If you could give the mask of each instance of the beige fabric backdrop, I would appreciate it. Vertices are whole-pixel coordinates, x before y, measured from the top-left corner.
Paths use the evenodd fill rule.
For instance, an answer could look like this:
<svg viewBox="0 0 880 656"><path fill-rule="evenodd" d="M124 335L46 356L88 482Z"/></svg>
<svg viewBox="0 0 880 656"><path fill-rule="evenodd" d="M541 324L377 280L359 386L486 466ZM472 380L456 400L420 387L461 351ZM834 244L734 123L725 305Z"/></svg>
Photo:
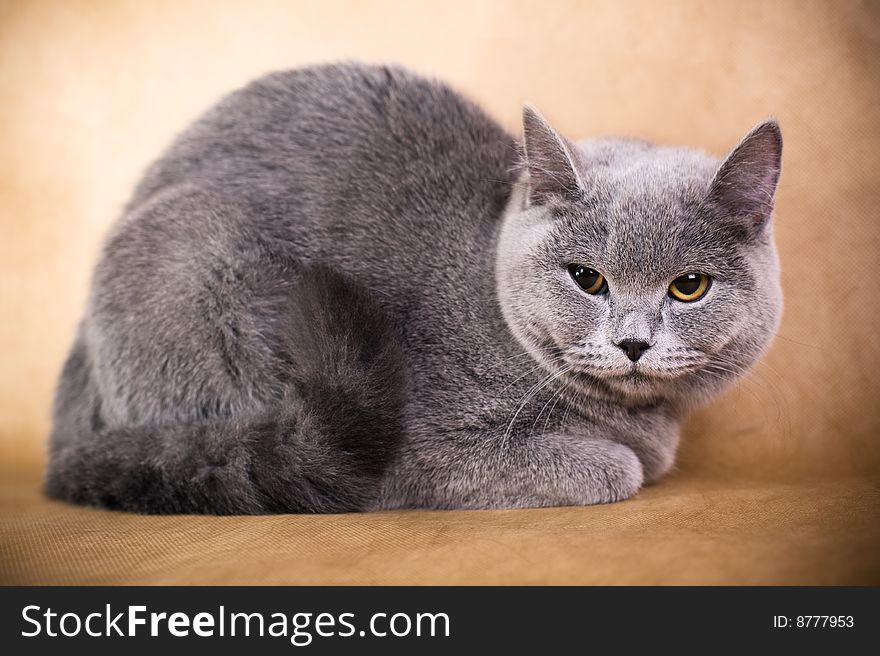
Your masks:
<svg viewBox="0 0 880 656"><path fill-rule="evenodd" d="M876 2L583 2L558 0L434 2L202 2L175 0L147 2L7 1L0 4L0 460L3 469L35 471L41 462L53 384L83 305L91 267L104 236L143 169L181 129L222 94L267 71L351 57L372 62L395 62L445 79L480 102L510 130L517 130L521 103L533 102L570 138L612 133L703 147L720 155L767 114L779 118L786 142L776 221L787 306L780 334L765 363L741 385L690 421L680 460L681 473L727 480L801 481L858 476L876 483L880 466L880 275L877 264L880 227L880 5Z"/></svg>
<svg viewBox="0 0 880 656"><path fill-rule="evenodd" d="M880 9L876 3L757 2L657 4L653 2L287 2L6 2L0 15L0 278L2 366L0 370L0 427L3 459L38 453L47 431L48 404L57 372L82 308L91 267L102 239L142 170L183 127L224 93L270 70L344 58L400 63L447 80L474 97L513 131L523 101L534 102L570 137L615 133L699 146L721 154L760 118L773 114L781 122L786 142L776 221L787 307L779 341L753 378L690 422L682 463L750 473L756 467L785 471L795 465L876 471L880 458L880 338L878 334L880 215Z"/></svg>

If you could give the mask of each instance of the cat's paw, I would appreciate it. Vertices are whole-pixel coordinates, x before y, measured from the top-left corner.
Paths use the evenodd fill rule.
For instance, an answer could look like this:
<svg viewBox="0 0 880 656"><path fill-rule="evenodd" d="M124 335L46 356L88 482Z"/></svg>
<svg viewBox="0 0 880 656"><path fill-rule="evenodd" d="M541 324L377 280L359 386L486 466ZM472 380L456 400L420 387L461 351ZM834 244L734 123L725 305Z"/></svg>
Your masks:
<svg viewBox="0 0 880 656"><path fill-rule="evenodd" d="M644 483L644 471L642 463L633 450L626 446L615 442L603 442L602 456L601 460L593 470L596 479L597 489L601 497L600 503L606 503L620 501L630 498L636 494Z"/></svg>
<svg viewBox="0 0 880 656"><path fill-rule="evenodd" d="M585 438L568 438L567 449L575 469L570 479L578 488L579 502L584 505L608 503L625 500L635 495L644 483L644 469L641 461L634 451L626 445L608 440Z"/></svg>

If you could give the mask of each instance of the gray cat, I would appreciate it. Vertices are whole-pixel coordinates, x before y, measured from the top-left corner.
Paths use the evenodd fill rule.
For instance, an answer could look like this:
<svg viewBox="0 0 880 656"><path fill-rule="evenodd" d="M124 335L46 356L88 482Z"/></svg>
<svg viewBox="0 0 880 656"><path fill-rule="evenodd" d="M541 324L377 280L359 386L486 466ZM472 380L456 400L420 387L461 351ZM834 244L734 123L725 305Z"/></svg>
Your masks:
<svg viewBox="0 0 880 656"><path fill-rule="evenodd" d="M592 504L624 500L671 469L683 415L737 378L766 348L780 320L781 295L770 219L781 160L781 135L773 120L760 124L721 162L701 152L615 138L570 143L527 106L521 145L473 104L445 86L394 68L338 64L270 75L227 97L184 133L148 171L102 250L84 318L61 376L55 405L46 488L50 496L88 505L151 513L335 512L395 508L495 508Z"/></svg>

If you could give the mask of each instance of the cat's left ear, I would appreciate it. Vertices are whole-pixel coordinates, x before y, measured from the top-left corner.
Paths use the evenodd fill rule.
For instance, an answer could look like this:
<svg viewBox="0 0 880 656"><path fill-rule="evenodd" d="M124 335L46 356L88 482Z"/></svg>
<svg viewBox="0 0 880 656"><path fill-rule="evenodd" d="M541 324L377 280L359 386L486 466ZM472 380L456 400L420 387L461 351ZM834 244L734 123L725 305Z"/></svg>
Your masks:
<svg viewBox="0 0 880 656"><path fill-rule="evenodd" d="M523 107L523 141L525 165L529 175L528 186L528 203L539 204L546 202L551 196L559 196L572 200L578 200L583 195L583 187L576 150L572 144L553 129L545 119L530 104Z"/></svg>
<svg viewBox="0 0 880 656"><path fill-rule="evenodd" d="M730 219L743 226L751 233L757 232L768 223L773 210L776 189L781 170L782 140L780 128L775 120L767 120L754 127L731 152L719 167L712 181L709 194L710 200L718 204Z"/></svg>

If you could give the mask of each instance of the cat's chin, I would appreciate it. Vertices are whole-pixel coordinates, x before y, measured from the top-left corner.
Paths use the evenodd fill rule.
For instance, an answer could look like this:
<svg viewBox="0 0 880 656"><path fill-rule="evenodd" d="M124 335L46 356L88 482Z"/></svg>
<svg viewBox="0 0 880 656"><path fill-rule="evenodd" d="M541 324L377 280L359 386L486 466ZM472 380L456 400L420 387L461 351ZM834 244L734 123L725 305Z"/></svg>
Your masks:
<svg viewBox="0 0 880 656"><path fill-rule="evenodd" d="M624 403L625 405L651 403L658 401L669 396L672 386L672 382L668 376L663 377L633 370L627 373L610 375L606 373L581 371L574 375L575 386L583 391L586 395Z"/></svg>
<svg viewBox="0 0 880 656"><path fill-rule="evenodd" d="M667 377L661 377L637 371L633 371L623 375L610 376L603 379L606 385L611 389L632 400L641 401L649 401L656 400L665 396L664 391L668 392L671 380Z"/></svg>
<svg viewBox="0 0 880 656"><path fill-rule="evenodd" d="M634 370L626 374L603 376L597 379L609 394L616 395L618 400L625 405L651 404L663 401L670 401L682 406L695 408L714 397L733 383L733 379L722 379L716 376L698 381L694 380L689 374L671 375L667 373L641 372Z"/></svg>

